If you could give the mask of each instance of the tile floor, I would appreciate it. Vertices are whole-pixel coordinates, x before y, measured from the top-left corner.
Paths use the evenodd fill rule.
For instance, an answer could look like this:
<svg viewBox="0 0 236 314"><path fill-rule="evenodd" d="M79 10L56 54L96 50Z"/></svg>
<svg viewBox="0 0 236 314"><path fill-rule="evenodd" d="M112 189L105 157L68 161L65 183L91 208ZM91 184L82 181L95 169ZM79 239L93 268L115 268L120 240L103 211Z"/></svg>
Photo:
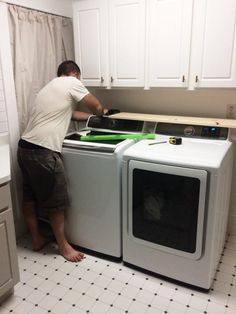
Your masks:
<svg viewBox="0 0 236 314"><path fill-rule="evenodd" d="M21 238L18 242L18 251L21 281L16 285L14 294L0 305L0 313L18 313L22 314L31 313L64 313L74 313L79 314L86 313L101 314L105 313L114 314L124 313L143 314L159 314L163 313L174 314L198 314L202 313L217 314L236 314L236 236L229 236L211 290L207 293L185 287L127 267L120 263L109 261L89 255L81 262L76 264L65 261L61 256L57 255L56 244L52 243L38 253L31 251L31 243L28 237Z"/></svg>

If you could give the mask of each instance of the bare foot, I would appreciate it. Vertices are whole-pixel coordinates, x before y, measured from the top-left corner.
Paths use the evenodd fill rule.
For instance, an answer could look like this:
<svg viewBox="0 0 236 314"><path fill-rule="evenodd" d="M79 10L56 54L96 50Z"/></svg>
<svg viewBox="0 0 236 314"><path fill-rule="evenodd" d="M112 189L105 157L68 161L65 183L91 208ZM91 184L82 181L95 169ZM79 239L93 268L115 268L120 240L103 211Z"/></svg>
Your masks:
<svg viewBox="0 0 236 314"><path fill-rule="evenodd" d="M36 239L33 239L33 249L34 251L38 251L40 250L52 240L52 238L48 238L40 234Z"/></svg>
<svg viewBox="0 0 236 314"><path fill-rule="evenodd" d="M67 260L73 262L77 262L81 261L84 257L84 254L78 251L76 251L68 242L66 243L60 247L59 248L60 254Z"/></svg>

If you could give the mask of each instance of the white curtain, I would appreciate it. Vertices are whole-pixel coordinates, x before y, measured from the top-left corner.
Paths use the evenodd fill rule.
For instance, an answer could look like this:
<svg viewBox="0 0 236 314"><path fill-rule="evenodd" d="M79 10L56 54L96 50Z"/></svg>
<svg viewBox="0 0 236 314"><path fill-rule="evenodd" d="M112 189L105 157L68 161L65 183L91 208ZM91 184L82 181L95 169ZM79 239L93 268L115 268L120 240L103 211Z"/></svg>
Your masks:
<svg viewBox="0 0 236 314"><path fill-rule="evenodd" d="M71 19L24 8L13 5L9 5L9 21L11 32L11 38L12 52L16 92L20 129L21 133L26 125L32 104L38 91L48 82L55 77L58 65L63 61L67 59L74 60L73 31Z"/></svg>

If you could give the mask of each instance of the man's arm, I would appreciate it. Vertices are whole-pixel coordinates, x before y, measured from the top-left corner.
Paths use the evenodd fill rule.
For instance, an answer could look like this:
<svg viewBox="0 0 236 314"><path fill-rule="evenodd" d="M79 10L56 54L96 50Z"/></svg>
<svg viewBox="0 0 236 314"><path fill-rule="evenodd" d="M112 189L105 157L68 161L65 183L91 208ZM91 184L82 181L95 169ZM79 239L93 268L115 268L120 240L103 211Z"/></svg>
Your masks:
<svg viewBox="0 0 236 314"><path fill-rule="evenodd" d="M86 121L91 114L91 113L79 111L73 111L71 119L77 121Z"/></svg>
<svg viewBox="0 0 236 314"><path fill-rule="evenodd" d="M80 101L81 104L86 106L89 110L91 110L94 115L102 116L104 113L104 109L102 105L96 97L89 93Z"/></svg>

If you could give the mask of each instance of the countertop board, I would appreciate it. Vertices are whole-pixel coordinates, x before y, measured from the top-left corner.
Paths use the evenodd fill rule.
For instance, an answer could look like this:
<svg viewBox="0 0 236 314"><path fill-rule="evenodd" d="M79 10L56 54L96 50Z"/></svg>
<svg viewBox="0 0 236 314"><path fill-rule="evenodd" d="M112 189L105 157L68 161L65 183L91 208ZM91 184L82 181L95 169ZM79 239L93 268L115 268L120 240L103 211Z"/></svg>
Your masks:
<svg viewBox="0 0 236 314"><path fill-rule="evenodd" d="M221 127L232 128L236 128L236 119L231 119L209 118L197 117L185 116L163 115L152 114L136 113L123 112L122 112L115 114L109 116L112 118L117 119L134 120L138 120L152 122L161 122L179 124L197 125Z"/></svg>

